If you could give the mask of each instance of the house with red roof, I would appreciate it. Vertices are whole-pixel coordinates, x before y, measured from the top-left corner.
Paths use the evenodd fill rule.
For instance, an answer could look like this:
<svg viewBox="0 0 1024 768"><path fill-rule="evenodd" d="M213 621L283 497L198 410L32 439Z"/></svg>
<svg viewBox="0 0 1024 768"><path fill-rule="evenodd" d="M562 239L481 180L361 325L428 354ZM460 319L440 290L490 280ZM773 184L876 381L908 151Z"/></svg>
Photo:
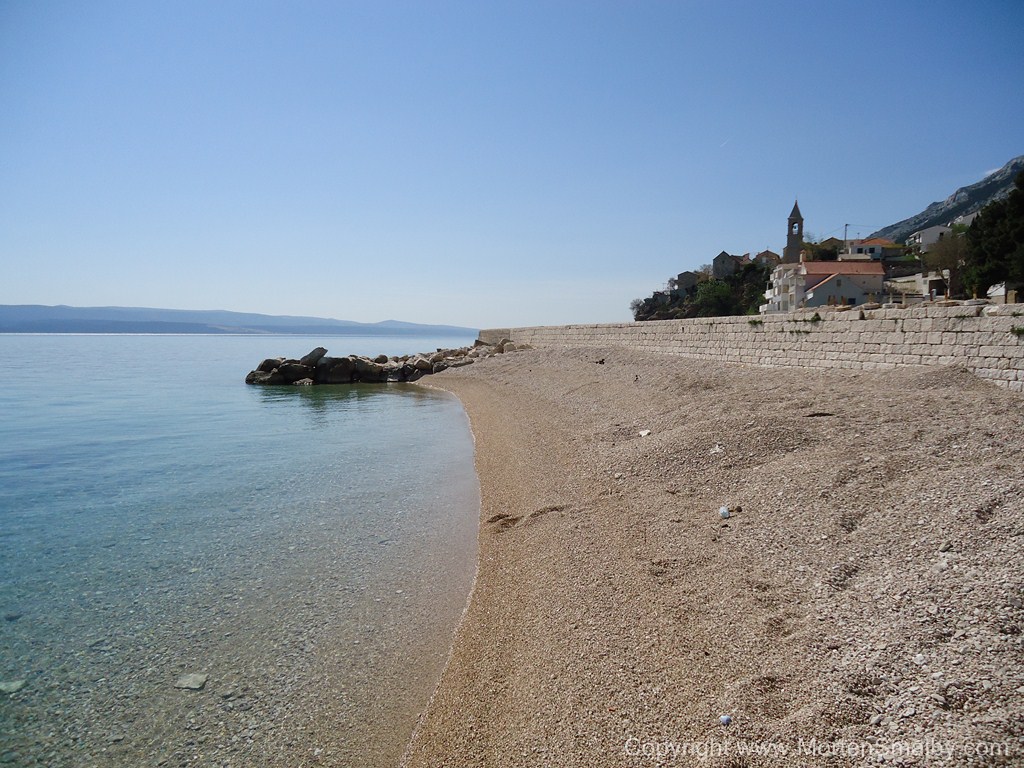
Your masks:
<svg viewBox="0 0 1024 768"><path fill-rule="evenodd" d="M759 307L762 314L788 312L804 308L836 306L849 306L864 303L882 295L886 270L881 261L888 248L901 248L891 241L878 238L850 241L851 246L838 260L818 261L806 260L807 252L797 246L802 240L803 220L798 207L796 203L788 220L787 248L781 263L773 270L770 284L765 294L766 302Z"/></svg>
<svg viewBox="0 0 1024 768"><path fill-rule="evenodd" d="M884 266L878 261L839 261L806 261L794 264L782 264L773 271L772 281L766 294L766 303L760 306L760 313L788 312L803 308L857 305L882 295L885 273Z"/></svg>

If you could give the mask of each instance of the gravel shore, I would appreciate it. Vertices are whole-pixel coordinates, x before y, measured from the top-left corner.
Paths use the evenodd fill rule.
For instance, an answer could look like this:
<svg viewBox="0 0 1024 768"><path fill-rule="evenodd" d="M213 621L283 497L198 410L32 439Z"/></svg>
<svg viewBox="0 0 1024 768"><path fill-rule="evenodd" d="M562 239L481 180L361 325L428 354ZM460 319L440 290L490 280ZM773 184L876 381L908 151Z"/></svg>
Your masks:
<svg viewBox="0 0 1024 768"><path fill-rule="evenodd" d="M405 766L690 766L1019 765L1024 763L1024 463L1024 399L955 369L909 368L885 373L753 369L608 349L527 350L432 376L431 384L460 396L472 420L482 492L479 569L473 595L444 674L403 761Z"/></svg>

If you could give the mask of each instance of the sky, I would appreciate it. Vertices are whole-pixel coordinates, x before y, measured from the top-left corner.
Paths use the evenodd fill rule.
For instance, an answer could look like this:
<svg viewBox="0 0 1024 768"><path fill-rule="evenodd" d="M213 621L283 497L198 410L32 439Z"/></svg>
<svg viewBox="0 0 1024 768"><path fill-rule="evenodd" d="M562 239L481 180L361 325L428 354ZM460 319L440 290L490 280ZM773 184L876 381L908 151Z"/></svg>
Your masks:
<svg viewBox="0 0 1024 768"><path fill-rule="evenodd" d="M837 2L638 1L240 0L111 1L0 0L0 304L119 305L306 315L369 322L393 319L479 328L628 321L630 300L658 291L672 275L710 262L720 252L781 251L795 198L813 236L862 236L921 210L1024 153L1024 6L1020 0Z"/></svg>

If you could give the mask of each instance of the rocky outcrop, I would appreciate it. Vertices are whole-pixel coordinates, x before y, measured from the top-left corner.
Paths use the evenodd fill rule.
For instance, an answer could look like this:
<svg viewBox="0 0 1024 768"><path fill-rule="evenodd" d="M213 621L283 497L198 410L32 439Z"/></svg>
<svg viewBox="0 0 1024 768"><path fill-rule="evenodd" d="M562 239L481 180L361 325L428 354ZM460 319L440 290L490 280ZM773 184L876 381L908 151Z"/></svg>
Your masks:
<svg viewBox="0 0 1024 768"><path fill-rule="evenodd" d="M245 377L246 384L265 385L288 385L299 386L329 384L412 382L422 377L454 367L468 365L477 360L501 354L530 349L528 344L514 343L504 337L496 345L478 341L471 347L451 349L439 349L434 352L400 356L378 355L372 358L363 356L330 357L324 347L318 347L299 359L279 357L265 359Z"/></svg>
<svg viewBox="0 0 1024 768"><path fill-rule="evenodd" d="M1011 160L999 170L973 184L959 189L943 201L934 202L920 213L872 233L867 237L872 238L878 237L890 239L896 242L903 242L910 234L934 225L947 225L958 216L966 215L979 210L989 203L1006 197L1014 187L1014 180L1017 174L1024 169L1024 154Z"/></svg>

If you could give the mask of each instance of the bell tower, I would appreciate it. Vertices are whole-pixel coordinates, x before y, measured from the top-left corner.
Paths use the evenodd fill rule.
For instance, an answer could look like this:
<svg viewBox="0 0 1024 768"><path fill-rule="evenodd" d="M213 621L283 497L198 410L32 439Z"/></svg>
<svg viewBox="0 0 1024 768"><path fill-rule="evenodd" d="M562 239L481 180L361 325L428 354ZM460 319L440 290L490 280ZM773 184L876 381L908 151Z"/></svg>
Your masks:
<svg viewBox="0 0 1024 768"><path fill-rule="evenodd" d="M803 226L804 220L800 212L797 202L795 201L792 211L789 216L788 223L787 243L783 251L782 263L798 263L800 260L800 253L803 247Z"/></svg>

